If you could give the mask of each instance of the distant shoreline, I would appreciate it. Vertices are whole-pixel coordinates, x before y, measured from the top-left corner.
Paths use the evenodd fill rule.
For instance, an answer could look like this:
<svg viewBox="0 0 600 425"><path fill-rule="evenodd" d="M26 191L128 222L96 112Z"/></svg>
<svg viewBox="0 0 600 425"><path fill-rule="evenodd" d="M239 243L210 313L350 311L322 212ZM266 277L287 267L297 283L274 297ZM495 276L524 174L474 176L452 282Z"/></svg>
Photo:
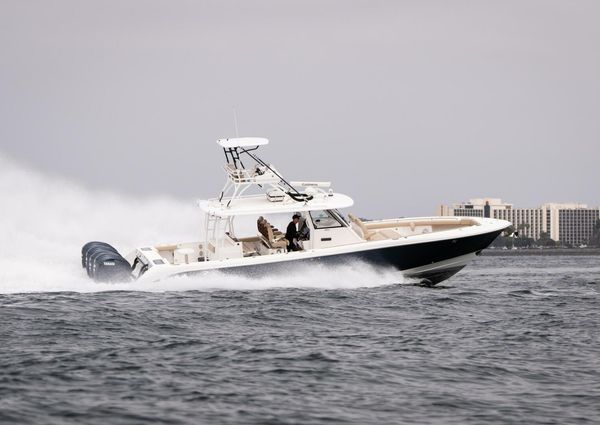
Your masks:
<svg viewBox="0 0 600 425"><path fill-rule="evenodd" d="M482 255L487 256L511 256L528 255L551 256L561 255L568 256L589 256L600 255L600 248L545 248L541 249L537 248L522 248L514 250L507 249L507 250L497 248L493 249L487 249L483 250Z"/></svg>

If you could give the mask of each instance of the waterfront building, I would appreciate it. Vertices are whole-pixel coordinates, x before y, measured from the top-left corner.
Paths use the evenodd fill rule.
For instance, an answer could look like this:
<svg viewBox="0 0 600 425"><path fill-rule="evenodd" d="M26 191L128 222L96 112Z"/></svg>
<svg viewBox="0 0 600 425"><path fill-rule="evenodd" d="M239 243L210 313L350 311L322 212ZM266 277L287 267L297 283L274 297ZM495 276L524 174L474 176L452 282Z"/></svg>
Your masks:
<svg viewBox="0 0 600 425"><path fill-rule="evenodd" d="M447 216L463 216L486 217L493 217L492 212L500 210L511 210L514 206L511 204L503 203L501 199L497 198L477 198L471 199L468 202L455 204L450 207L441 205L438 212L438 215Z"/></svg>
<svg viewBox="0 0 600 425"><path fill-rule="evenodd" d="M590 209L586 204L570 203L546 203L537 208L514 208L514 204L504 203L500 198L475 198L463 203L458 203L451 206L440 206L437 211L438 215L449 216L466 216L487 217L507 220L511 222L522 237L527 237L538 240L544 233L555 241L576 246L587 244L592 235L595 224L600 218L600 207Z"/></svg>

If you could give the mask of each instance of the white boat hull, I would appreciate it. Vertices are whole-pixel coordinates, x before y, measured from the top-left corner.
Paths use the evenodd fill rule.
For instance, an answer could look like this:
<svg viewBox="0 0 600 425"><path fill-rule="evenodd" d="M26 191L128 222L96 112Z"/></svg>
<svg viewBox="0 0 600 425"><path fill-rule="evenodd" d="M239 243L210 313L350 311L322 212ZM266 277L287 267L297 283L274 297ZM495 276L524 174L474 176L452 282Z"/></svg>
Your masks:
<svg viewBox="0 0 600 425"><path fill-rule="evenodd" d="M355 262L363 262L378 267L393 267L409 278L417 279L433 285L450 277L459 271L481 251L487 247L510 223L500 220L482 219L482 224L438 233L417 235L396 240L370 241L335 247L303 251L289 252L264 256L257 256L210 261L192 262L188 264L153 264L152 258L144 259L151 265L138 279L142 281L155 281L178 275L187 275L214 270L219 270L229 273L242 273L246 275L257 276L284 271L292 272L298 263L314 264L318 263L333 266ZM149 255L140 250L137 255Z"/></svg>

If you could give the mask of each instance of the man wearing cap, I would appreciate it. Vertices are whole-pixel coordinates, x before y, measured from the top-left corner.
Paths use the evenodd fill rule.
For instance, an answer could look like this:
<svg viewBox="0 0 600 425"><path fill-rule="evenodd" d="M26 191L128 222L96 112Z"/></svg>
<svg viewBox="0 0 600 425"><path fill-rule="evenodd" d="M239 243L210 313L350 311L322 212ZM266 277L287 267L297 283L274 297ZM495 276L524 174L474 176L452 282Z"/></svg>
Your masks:
<svg viewBox="0 0 600 425"><path fill-rule="evenodd" d="M291 221L288 225L286 231L285 237L289 243L287 247L288 251L297 251L301 249L298 243L298 238L299 232L298 225L300 217L298 214L294 214Z"/></svg>

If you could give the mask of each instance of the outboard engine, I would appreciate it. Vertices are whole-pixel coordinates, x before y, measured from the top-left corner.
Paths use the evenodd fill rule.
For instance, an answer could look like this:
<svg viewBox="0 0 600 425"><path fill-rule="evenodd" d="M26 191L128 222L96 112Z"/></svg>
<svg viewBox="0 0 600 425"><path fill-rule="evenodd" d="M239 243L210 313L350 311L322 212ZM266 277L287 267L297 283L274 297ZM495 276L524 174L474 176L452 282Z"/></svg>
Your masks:
<svg viewBox="0 0 600 425"><path fill-rule="evenodd" d="M82 266L83 268L87 268L88 258L92 251L92 248L99 247L107 247L111 249L116 252L116 250L110 245L108 243L96 241L92 241L87 243L82 247L82 257L81 255L82 262Z"/></svg>
<svg viewBox="0 0 600 425"><path fill-rule="evenodd" d="M85 244L82 248L82 265L86 270L89 277L97 281L105 282L116 281L126 281L131 279L131 266L127 260L120 255L116 249L107 243L94 241Z"/></svg>

